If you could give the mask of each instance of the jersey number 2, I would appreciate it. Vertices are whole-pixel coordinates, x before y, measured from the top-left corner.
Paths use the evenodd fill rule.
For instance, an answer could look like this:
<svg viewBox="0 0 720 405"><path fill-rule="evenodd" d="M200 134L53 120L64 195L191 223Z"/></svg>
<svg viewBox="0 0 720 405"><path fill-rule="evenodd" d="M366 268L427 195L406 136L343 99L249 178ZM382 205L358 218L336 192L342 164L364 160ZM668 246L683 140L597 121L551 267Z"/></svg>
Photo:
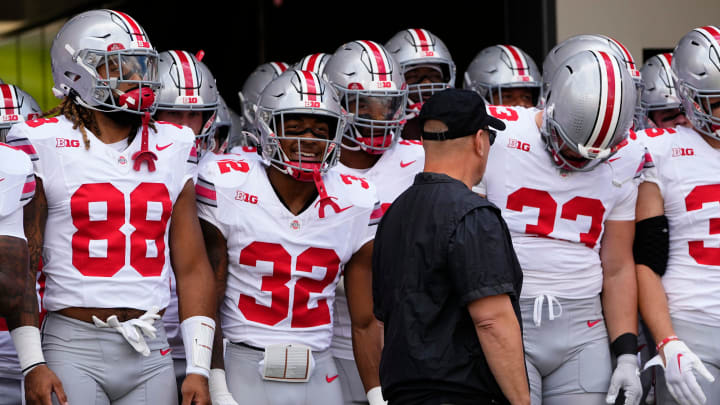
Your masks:
<svg viewBox="0 0 720 405"><path fill-rule="evenodd" d="M84 276L105 277L112 277L126 265L126 236L120 229L126 225L126 195L109 183L82 184L71 197L71 213L73 224L77 229L72 238L72 263ZM165 263L165 233L172 210L172 203L166 186L161 183L141 183L129 194L130 210L129 224L133 229L130 238L130 264L142 277L160 276ZM96 250L104 251L104 255L91 251L91 241Z"/></svg>

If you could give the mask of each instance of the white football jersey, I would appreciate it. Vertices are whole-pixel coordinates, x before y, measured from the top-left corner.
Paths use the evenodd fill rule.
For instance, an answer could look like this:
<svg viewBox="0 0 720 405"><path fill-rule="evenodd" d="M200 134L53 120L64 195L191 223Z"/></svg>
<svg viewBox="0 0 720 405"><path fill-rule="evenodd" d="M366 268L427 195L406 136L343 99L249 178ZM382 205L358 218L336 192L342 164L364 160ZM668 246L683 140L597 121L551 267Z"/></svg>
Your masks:
<svg viewBox="0 0 720 405"><path fill-rule="evenodd" d="M486 171L483 180L474 190L484 195L500 209L511 233L514 247L523 271L522 297L535 297L543 293L569 299L581 299L595 296L601 292L603 278L599 252L605 220L628 221L634 220L637 189L644 153L642 146L634 142L623 142L624 146L607 161L589 172L562 172L558 170L546 148L535 120L538 110L534 108L512 108L491 106L488 110L507 124L506 130L499 132L490 152Z"/></svg>
<svg viewBox="0 0 720 405"><path fill-rule="evenodd" d="M365 179L375 185L380 203L380 211L374 212L374 218L379 220L395 199L403 192L412 185L415 175L424 169L424 152L421 141L400 139L391 149L387 150L371 168L365 169L353 169L338 162L338 169L359 178ZM331 347L334 356L349 360L353 359L351 321L344 289L344 284L342 280L336 293L333 339Z"/></svg>
<svg viewBox="0 0 720 405"><path fill-rule="evenodd" d="M336 286L346 263L366 243L374 238L375 222L371 222L371 215L377 205L375 188L371 183L332 169L323 177L329 200L317 200L297 216L288 211L275 192L267 176L266 167L259 159L244 159L243 155L227 154L203 159L196 187L199 217L215 226L226 238L229 264L226 294L221 309L221 319L225 338L232 342L261 347L275 343L302 343L317 351L328 349L332 333L333 304Z"/></svg>
<svg viewBox="0 0 720 405"><path fill-rule="evenodd" d="M0 235L10 236L25 239L23 224L23 207L34 197L35 185L35 178L33 174L33 166L28 156L20 150L0 142Z"/></svg>
<svg viewBox="0 0 720 405"><path fill-rule="evenodd" d="M663 197L665 213L669 224L669 256L666 272L662 278L671 315L680 319L715 326L720 319L720 229L720 150L713 149L695 130L679 126L672 129L649 129L638 132L638 141L647 147L654 163L655 167L646 171L644 180L657 184Z"/></svg>
<svg viewBox="0 0 720 405"><path fill-rule="evenodd" d="M134 171L133 155L141 149L141 128L128 147L120 152L100 141L92 132L86 131L91 147L85 148L82 135L64 116L30 121L13 126L8 135L8 144L24 150L33 162L35 174L42 182L48 205L48 215L44 237L43 254L44 272L47 278L44 303L47 310L56 311L67 307L132 308L147 310L153 307L165 308L169 301L169 275L171 271L168 244L168 233L173 205L187 181L193 179L197 170L197 156L194 146L194 135L190 129L166 123L156 123L157 133L150 129L149 150L156 155L155 171L150 171L146 163Z"/></svg>

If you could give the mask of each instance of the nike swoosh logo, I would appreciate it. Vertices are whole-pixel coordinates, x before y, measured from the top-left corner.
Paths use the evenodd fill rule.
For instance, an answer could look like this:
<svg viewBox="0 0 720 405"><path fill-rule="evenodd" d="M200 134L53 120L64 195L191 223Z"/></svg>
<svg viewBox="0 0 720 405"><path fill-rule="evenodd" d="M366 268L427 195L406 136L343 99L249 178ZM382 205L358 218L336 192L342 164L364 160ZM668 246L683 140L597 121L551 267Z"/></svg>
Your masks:
<svg viewBox="0 0 720 405"><path fill-rule="evenodd" d="M342 212L354 206L355 205L351 205L349 206L348 206L344 208L339 209L337 212L338 213Z"/></svg>
<svg viewBox="0 0 720 405"><path fill-rule="evenodd" d="M600 320L596 320L594 321L587 321L587 326L591 328L592 327L599 323L600 322L602 321Z"/></svg>
<svg viewBox="0 0 720 405"><path fill-rule="evenodd" d="M5 178L0 178L0 182L5 180Z"/></svg>
<svg viewBox="0 0 720 405"><path fill-rule="evenodd" d="M167 148L173 144L174 143L171 143L164 146L161 146L156 144L156 147L158 151L161 151Z"/></svg>
<svg viewBox="0 0 720 405"><path fill-rule="evenodd" d="M608 160L608 163L610 163L619 159L621 158L619 157L614 157L616 158L612 158Z"/></svg>
<svg viewBox="0 0 720 405"><path fill-rule="evenodd" d="M164 356L171 352L171 350L173 349L169 348L164 350L162 349L161 348L160 353L163 357Z"/></svg>
<svg viewBox="0 0 720 405"><path fill-rule="evenodd" d="M336 374L335 376L331 377L327 375L326 376L326 380L328 383L332 383L335 379L337 379L339 375Z"/></svg>
<svg viewBox="0 0 720 405"><path fill-rule="evenodd" d="M402 160L400 163L401 168L404 168L414 163L415 161L416 163L416 160L412 160L414 161L411 161L407 163L404 163Z"/></svg>
<svg viewBox="0 0 720 405"><path fill-rule="evenodd" d="M682 353L677 355L678 369L680 373L682 373L681 364L681 358L683 355Z"/></svg>

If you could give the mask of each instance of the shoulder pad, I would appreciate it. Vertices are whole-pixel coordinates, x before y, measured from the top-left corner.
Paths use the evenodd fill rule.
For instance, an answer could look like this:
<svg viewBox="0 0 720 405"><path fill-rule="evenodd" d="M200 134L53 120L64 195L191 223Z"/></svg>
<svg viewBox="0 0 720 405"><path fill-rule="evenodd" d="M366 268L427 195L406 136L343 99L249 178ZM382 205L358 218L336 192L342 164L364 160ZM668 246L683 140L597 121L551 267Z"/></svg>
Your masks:
<svg viewBox="0 0 720 405"><path fill-rule="evenodd" d="M355 205L368 208L373 208L377 201L377 192L374 184L363 177L350 174L342 173L336 170L330 170L324 177L325 185L328 191L328 195L339 198L346 199Z"/></svg>

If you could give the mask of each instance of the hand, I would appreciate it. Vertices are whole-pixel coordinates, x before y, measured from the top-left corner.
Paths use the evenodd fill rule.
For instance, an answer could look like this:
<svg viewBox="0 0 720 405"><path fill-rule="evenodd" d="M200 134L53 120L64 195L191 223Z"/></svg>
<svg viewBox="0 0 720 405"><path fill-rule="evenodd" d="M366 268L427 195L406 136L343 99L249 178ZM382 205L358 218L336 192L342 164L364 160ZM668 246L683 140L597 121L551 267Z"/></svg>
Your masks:
<svg viewBox="0 0 720 405"><path fill-rule="evenodd" d="M606 404L614 404L619 393L620 388L624 390L625 400L624 405L638 405L642 396L642 387L640 379L636 356L632 354L623 354L618 357L616 367L612 375L610 385L606 399Z"/></svg>
<svg viewBox="0 0 720 405"><path fill-rule="evenodd" d="M143 334L152 338L156 337L155 333L157 330L153 325L154 321L161 317L157 312L160 310L156 307L154 307L138 318L129 320L124 322L119 322L116 315L109 316L105 322L93 315L92 319L95 325L100 328L112 328L119 332L134 349L145 357L149 356L150 350L145 340Z"/></svg>
<svg viewBox="0 0 720 405"><path fill-rule="evenodd" d="M31 370L25 377L24 387L25 389L25 397L27 405L52 405L51 394L54 392L59 401L63 405L68 405L67 397L63 389L62 384L57 376L46 365L42 364Z"/></svg>
<svg viewBox="0 0 720 405"><path fill-rule="evenodd" d="M225 373L223 369L216 368L218 369L211 369L210 373L210 377L208 382L211 400L213 405L239 405L228 391Z"/></svg>
<svg viewBox="0 0 720 405"><path fill-rule="evenodd" d="M211 402L208 385L208 381L204 376L197 374L188 374L183 382L181 391L182 395L182 405L211 405Z"/></svg>
<svg viewBox="0 0 720 405"><path fill-rule="evenodd" d="M701 405L706 403L706 398L702 389L697 382L694 371L701 375L709 382L713 382L714 378L701 361L681 340L674 340L669 342L662 348L665 360L664 365L658 354L645 365L646 368L658 365L664 368L666 384L668 390L676 402L685 405Z"/></svg>

